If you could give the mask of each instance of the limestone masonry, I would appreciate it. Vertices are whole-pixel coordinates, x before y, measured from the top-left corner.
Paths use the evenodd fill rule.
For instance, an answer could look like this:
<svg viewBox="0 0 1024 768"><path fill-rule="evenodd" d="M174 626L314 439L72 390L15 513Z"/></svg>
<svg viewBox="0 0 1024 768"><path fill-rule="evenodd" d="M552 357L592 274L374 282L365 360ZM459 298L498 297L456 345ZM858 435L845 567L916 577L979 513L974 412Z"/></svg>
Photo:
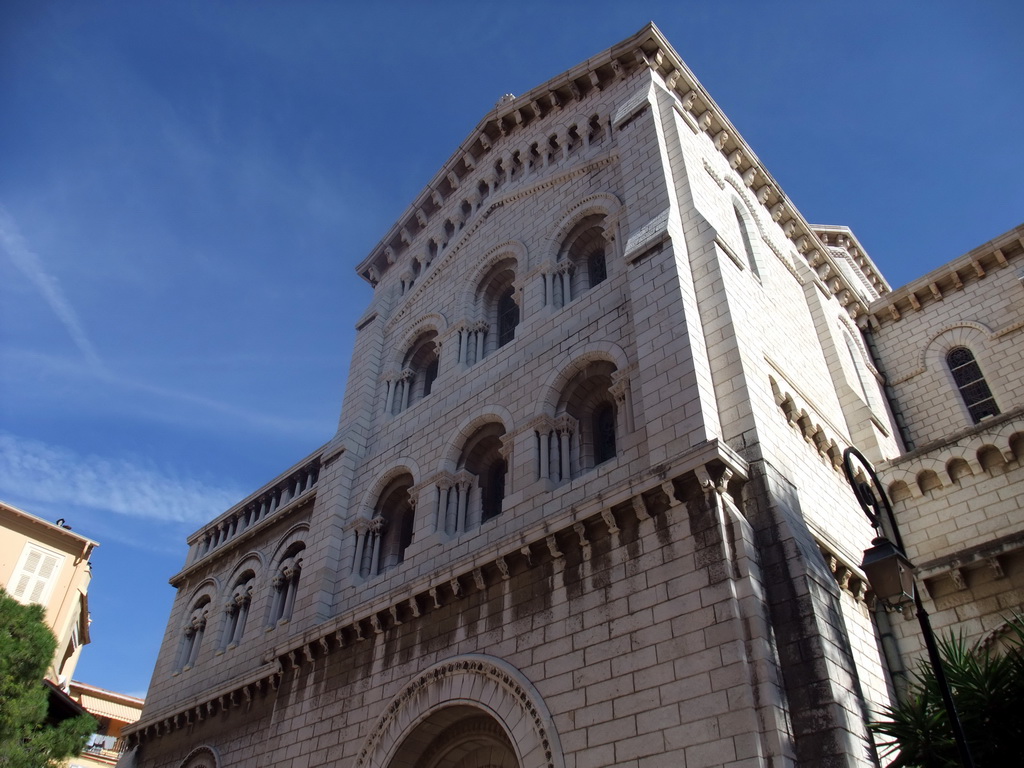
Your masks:
<svg viewBox="0 0 1024 768"><path fill-rule="evenodd" d="M243 767L513 768L851 766L878 764L865 720L894 696L920 647L915 622L879 610L858 566L873 534L842 473L842 450L855 445L876 465L894 499L938 629L959 626L980 642L996 640L1005 614L1024 603L1022 358L1024 226L893 292L848 228L810 226L656 28L652 26L524 95L499 101L357 269L375 290L360 319L338 431L332 440L190 537L187 561L171 582L178 591L141 720L129 729L132 751L122 762L149 768Z"/></svg>

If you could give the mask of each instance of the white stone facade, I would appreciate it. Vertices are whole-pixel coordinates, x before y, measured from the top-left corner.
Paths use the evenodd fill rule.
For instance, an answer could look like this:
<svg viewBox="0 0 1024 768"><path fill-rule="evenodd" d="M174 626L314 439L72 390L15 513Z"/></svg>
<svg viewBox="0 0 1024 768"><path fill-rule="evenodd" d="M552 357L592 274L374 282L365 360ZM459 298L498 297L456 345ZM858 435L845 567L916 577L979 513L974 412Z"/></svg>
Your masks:
<svg viewBox="0 0 1024 768"><path fill-rule="evenodd" d="M505 99L473 132L357 271L375 286L372 303L361 317L338 432L332 441L193 536L142 720L133 728L134 758L142 766L416 766L507 767L872 765L876 760L865 726L867 712L888 702L890 691L858 566L872 533L841 472L842 449L855 443L876 463L899 455L899 440L863 333L889 289L848 229L809 226L657 30L651 27L517 99Z"/></svg>

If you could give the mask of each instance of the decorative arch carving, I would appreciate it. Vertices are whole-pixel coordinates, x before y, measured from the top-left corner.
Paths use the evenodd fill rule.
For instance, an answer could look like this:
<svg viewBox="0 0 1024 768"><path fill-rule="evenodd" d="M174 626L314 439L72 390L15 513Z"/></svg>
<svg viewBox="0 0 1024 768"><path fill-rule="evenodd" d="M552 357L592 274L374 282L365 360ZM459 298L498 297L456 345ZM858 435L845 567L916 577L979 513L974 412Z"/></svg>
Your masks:
<svg viewBox="0 0 1024 768"><path fill-rule="evenodd" d="M372 518L375 505L379 496L390 482L400 476L406 474L412 475L415 484L421 482L422 475L416 462L408 457L402 457L393 462L387 469L379 473L374 481L364 492L357 508L359 518L368 519Z"/></svg>
<svg viewBox="0 0 1024 768"><path fill-rule="evenodd" d="M622 348L610 342L597 342L586 346L575 352L569 362L551 374L541 389L544 394L538 405L538 411L535 416L555 417L561 393L575 375L586 368L591 362L602 361L611 362L619 372L629 369L628 358Z"/></svg>
<svg viewBox="0 0 1024 768"><path fill-rule="evenodd" d="M221 763L218 752L212 747L203 745L192 750L180 765L180 768L221 768Z"/></svg>
<svg viewBox="0 0 1024 768"><path fill-rule="evenodd" d="M241 574L246 570L252 570L257 580L260 576L265 566L265 559L263 555L254 550L245 554L237 563L233 568L228 579L225 580L224 586L224 590L230 590Z"/></svg>
<svg viewBox="0 0 1024 768"><path fill-rule="evenodd" d="M438 663L424 671L404 687L377 719L355 761L356 768L386 768L408 735L433 713L452 705L469 705L487 714L501 726L515 751L520 768L564 768L564 759L554 722L539 693L518 669L499 659L483 655L464 655Z"/></svg>
<svg viewBox="0 0 1024 768"><path fill-rule="evenodd" d="M287 550L297 543L305 544L309 533L309 527L308 523L299 523L291 528L284 536L276 547L271 562L272 568L277 568L284 557Z"/></svg>
<svg viewBox="0 0 1024 768"><path fill-rule="evenodd" d="M984 350L993 333L991 329L980 323L968 321L961 321L944 327L933 335L923 348L919 359L921 368L936 370L945 370L945 355L952 349L959 346L965 346L977 352Z"/></svg>
<svg viewBox="0 0 1024 768"><path fill-rule="evenodd" d="M459 425L453 437L449 442L438 471L443 472L455 472L465 442L481 427L492 422L501 422L507 433L512 431L513 420L510 412L501 405L486 405L479 412L464 419Z"/></svg>
<svg viewBox="0 0 1024 768"><path fill-rule="evenodd" d="M978 647L984 649L991 651L998 648L1003 640L1011 634L1011 621L1004 619L999 625L988 632L978 641ZM1013 612L1016 615L1020 615L1024 606L1018 605Z"/></svg>
<svg viewBox="0 0 1024 768"><path fill-rule="evenodd" d="M553 263L556 259L563 242L575 226L586 217L597 214L606 216L607 222L607 229L614 232L623 207L621 201L612 193L598 193L584 198L574 203L566 209L558 225L546 239L541 254L545 260Z"/></svg>
<svg viewBox="0 0 1024 768"><path fill-rule="evenodd" d="M447 319L441 313L432 313L422 317L404 331L398 344L394 345L390 355L392 367L400 366L403 361L403 357L412 345L425 333L434 331L440 339L447 332L449 325Z"/></svg>
<svg viewBox="0 0 1024 768"><path fill-rule="evenodd" d="M469 317L476 309L476 295L489 272L503 261L508 260L515 262L514 270L518 279L524 273L528 259L528 253L524 244L515 240L504 242L489 249L480 260L476 262L476 267L465 282L464 288L460 305L463 315ZM471 320L479 320L483 318L472 316Z"/></svg>
<svg viewBox="0 0 1024 768"><path fill-rule="evenodd" d="M216 598L222 591L222 585L219 579L212 577L208 577L192 591L187 601L187 605L191 607L200 601L203 597L207 597L212 600Z"/></svg>

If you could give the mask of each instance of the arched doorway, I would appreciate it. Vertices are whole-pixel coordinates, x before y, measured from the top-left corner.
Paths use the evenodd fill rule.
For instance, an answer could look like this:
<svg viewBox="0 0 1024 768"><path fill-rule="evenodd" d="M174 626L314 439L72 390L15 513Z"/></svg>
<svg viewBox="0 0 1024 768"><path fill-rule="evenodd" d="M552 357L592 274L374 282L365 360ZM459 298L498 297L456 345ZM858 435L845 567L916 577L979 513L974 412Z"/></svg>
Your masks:
<svg viewBox="0 0 1024 768"><path fill-rule="evenodd" d="M513 746L501 725L489 714L475 706L458 705L441 708L419 724L403 742L389 763L388 768L520 768Z"/></svg>
<svg viewBox="0 0 1024 768"><path fill-rule="evenodd" d="M558 736L551 716L538 692L521 672L503 660L483 655L471 654L456 657L434 664L409 681L377 717L354 764L356 768L565 768Z"/></svg>

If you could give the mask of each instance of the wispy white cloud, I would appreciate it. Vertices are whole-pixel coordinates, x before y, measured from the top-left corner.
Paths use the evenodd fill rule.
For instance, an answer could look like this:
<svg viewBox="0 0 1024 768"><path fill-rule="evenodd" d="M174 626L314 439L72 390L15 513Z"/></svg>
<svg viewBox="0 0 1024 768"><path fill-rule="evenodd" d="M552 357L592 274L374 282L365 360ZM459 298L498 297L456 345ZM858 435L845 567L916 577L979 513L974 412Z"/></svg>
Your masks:
<svg viewBox="0 0 1024 768"><path fill-rule="evenodd" d="M81 321L62 289L58 280L46 270L41 259L24 240L14 219L4 207L0 204L0 243L11 261L29 280L39 292L47 304L67 330L73 341L95 372L104 371L104 366Z"/></svg>
<svg viewBox="0 0 1024 768"><path fill-rule="evenodd" d="M64 448L0 431L0 493L7 498L22 500L30 508L33 503L50 506L61 504L161 522L200 524L214 517L242 498L242 490L218 486L139 460L83 455Z"/></svg>
<svg viewBox="0 0 1024 768"><path fill-rule="evenodd" d="M331 435L335 415L332 411L329 419L280 415L269 409L265 410L227 402L183 389L155 384L140 378L131 379L117 375L110 368L97 372L63 356L12 347L0 350L0 385L19 386L22 399L27 403L35 396L47 401L46 408L86 408L93 412L109 413L115 411L121 418L131 415L153 422L172 423L179 427L187 425L199 432L213 429L258 431L277 438L300 439L304 441L324 441ZM60 382L57 395L44 383L52 379ZM213 360L206 367L216 368L223 361ZM100 395L91 386L98 385L101 389ZM12 403L0 403L0 414L4 406ZM189 358L185 364L195 363ZM119 367L115 359L113 368Z"/></svg>

